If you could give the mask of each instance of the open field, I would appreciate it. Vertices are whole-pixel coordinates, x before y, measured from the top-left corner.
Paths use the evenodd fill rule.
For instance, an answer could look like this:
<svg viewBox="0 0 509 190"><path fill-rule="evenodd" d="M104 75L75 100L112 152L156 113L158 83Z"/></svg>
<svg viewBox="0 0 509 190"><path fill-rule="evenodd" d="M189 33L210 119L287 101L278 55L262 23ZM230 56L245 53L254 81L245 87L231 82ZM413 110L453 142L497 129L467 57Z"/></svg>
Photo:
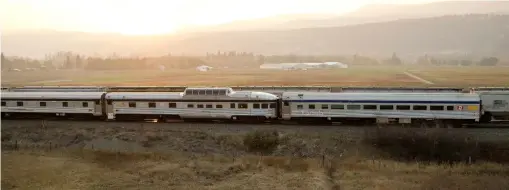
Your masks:
<svg viewBox="0 0 509 190"><path fill-rule="evenodd" d="M40 121L16 121L2 120L2 189L506 189L509 185L509 149L493 150L495 141L507 148L508 129L388 129L380 136L375 137L381 130L374 128L333 127L319 126L241 125L207 124L171 124L149 123L49 121L43 126ZM395 142L409 134L414 141L420 141L417 134L426 134L435 139L446 138L472 142L459 146L447 147L448 140L432 145L443 148L433 150L445 161L457 151L463 156L454 164L439 164L422 153L416 154L415 160L405 161L400 155L415 154L416 148L401 146L393 147L376 145L366 139L382 139L389 136ZM266 140L256 140L259 132L277 129L276 141L272 141L271 133L263 133ZM419 143L423 153L430 147ZM257 147L267 147L258 153L252 151ZM266 148L273 142L277 143L271 148ZM412 143L396 142L403 145ZM397 138L390 136L395 132ZM392 144L386 140L385 145Z"/></svg>
<svg viewBox="0 0 509 190"><path fill-rule="evenodd" d="M155 85L176 86L279 86L297 86L301 85L312 86L442 86L464 87L469 86L509 86L509 67L448 67L374 66L369 67L363 66L354 66L348 69L323 69L300 71L263 70L256 68L230 69L220 68L207 72L201 72L194 70L175 70L161 71L153 70L131 71L42 71L2 72L2 86L37 85L103 85L108 86L131 85L140 85L151 86Z"/></svg>

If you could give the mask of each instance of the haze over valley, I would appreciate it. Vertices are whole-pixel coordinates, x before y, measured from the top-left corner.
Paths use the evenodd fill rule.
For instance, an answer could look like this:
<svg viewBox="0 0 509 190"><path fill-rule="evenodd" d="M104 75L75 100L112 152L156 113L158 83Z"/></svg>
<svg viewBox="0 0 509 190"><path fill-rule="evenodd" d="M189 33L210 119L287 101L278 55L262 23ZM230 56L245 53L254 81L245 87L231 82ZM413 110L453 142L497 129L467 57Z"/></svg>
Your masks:
<svg viewBox="0 0 509 190"><path fill-rule="evenodd" d="M505 50L509 49L509 1L450 1L446 2L433 2L425 4L397 4L365 5L356 10L341 14L317 13L307 14L291 14L198 27L189 27L177 30L173 34L143 35L134 36L115 33L96 33L64 31L47 29L32 30L2 31L2 52L7 55L40 58L49 53L61 51L68 51L91 56L110 56L114 54L124 56L153 56L171 54L202 55L208 52L229 51L249 52L260 54L350 55L357 53L371 55L389 55L396 51L400 56L430 54L475 54L481 56L507 56Z"/></svg>

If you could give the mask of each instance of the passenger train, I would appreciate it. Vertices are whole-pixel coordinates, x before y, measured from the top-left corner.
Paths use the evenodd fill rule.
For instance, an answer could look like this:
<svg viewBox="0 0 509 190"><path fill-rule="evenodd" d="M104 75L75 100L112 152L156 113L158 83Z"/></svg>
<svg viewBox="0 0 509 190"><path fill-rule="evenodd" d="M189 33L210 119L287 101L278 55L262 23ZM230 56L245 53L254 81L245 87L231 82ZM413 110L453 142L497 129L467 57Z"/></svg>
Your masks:
<svg viewBox="0 0 509 190"><path fill-rule="evenodd" d="M2 91L1 96L1 110L3 118L19 116L53 116L74 118L81 117L109 120L131 120L154 119L165 121L174 119L183 120L230 120L272 122L287 121L336 122L355 124L384 124L395 123L409 125L448 127L460 126L464 124L490 122L492 118L499 119L507 119L509 111L509 92L489 93L399 93L346 92L342 93L322 92L283 92L278 95L265 92L249 91L235 91L231 88L187 88L182 92L98 92L94 91L80 92L30 92Z"/></svg>

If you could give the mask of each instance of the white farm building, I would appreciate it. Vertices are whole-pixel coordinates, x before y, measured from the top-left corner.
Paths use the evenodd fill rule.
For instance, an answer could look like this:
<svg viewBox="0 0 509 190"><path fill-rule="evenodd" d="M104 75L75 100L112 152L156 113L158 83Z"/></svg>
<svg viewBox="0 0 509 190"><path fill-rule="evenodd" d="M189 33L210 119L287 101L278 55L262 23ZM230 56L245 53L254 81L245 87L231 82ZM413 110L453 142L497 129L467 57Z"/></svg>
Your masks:
<svg viewBox="0 0 509 190"><path fill-rule="evenodd" d="M348 65L343 63L337 62L325 62L321 63L286 63L270 64L268 63L260 65L260 69L269 69L288 70L305 70L319 68L348 68Z"/></svg>

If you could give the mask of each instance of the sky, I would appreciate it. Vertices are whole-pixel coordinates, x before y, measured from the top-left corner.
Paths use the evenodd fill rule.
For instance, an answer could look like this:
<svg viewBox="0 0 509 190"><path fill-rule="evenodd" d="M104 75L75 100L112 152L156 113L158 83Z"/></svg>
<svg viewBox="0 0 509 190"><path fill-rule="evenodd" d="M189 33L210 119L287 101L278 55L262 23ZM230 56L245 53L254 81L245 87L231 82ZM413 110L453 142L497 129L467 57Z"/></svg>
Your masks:
<svg viewBox="0 0 509 190"><path fill-rule="evenodd" d="M420 3L430 2L435 0L0 0L0 31L12 31L42 29L47 29L69 31L98 32L119 33L131 35L142 35L172 33L187 26L220 24L240 20L244 20L289 14L343 14L354 10L362 6L370 4L387 4Z"/></svg>

